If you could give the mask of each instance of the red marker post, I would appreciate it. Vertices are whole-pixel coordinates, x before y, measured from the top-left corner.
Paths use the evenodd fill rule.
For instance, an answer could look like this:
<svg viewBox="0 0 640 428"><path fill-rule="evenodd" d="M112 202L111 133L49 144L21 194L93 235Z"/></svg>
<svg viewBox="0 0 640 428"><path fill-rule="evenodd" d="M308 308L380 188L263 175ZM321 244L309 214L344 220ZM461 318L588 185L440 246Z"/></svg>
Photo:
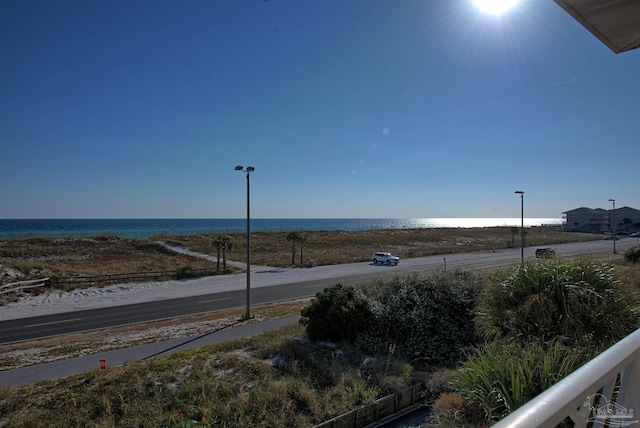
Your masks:
<svg viewBox="0 0 640 428"><path fill-rule="evenodd" d="M105 370L107 369L106 358L105 360L104 358L99 360L100 366L100 370L104 371Z"/></svg>

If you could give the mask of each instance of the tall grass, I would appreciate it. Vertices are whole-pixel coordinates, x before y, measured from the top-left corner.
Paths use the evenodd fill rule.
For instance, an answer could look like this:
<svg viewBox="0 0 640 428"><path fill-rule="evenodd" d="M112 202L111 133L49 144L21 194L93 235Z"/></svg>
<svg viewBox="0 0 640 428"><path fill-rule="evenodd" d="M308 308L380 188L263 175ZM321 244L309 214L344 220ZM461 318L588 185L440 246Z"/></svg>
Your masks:
<svg viewBox="0 0 640 428"><path fill-rule="evenodd" d="M304 231L309 238L304 247L305 259L313 260L322 265L368 261L374 251L389 251L403 258L423 257L431 255L492 250L509 247L511 243L510 227L492 227L488 228L449 228L372 230L364 231ZM288 232L252 232L252 263L283 267L291 265L291 243L285 239ZM597 239L596 235L590 234L564 232L560 228L532 227L527 230L528 242L537 245L552 245L560 243L586 241ZM204 235L196 235L182 238L174 237L173 241L184 245L196 251L212 253L211 237ZM246 236L241 233L231 233L234 245L230 258L243 260L246 249Z"/></svg>
<svg viewBox="0 0 640 428"><path fill-rule="evenodd" d="M415 363L440 347L450 356L451 344L460 343L455 353L476 339L465 327L473 329L471 311L482 288L488 290L477 319L502 339L469 353L459 372L453 372L455 389L447 397L447 417L455 423L469 425L454 418L456 414L475 417L485 423L500 417L570 372L596 351L583 339L621 333L614 328L598 330L588 323L588 314L610 327L617 320L629 328L638 326L637 315L629 306L638 305L621 292L609 267L588 262L565 263L553 262L506 271L497 275L498 283L487 285L474 274L452 272L429 279L416 277L398 278L395 285L384 290L371 285L373 296L384 296L377 309L389 316L382 353L365 356L354 347L346 346L340 349L303 340L303 326L296 325L255 337L232 341L134 363L102 372L95 370L62 379L19 388L0 388L0 427L95 427L188 426L193 420L205 426L311 426L371 401L385 392L427 377L415 369ZM549 322L539 317L553 312L578 318L577 327L587 326L574 337L575 345L570 346L572 335L549 336L564 321L557 315ZM400 356L399 345L417 345L426 346L416 355L413 347ZM443 377L431 387L433 396L447 383ZM521 318L535 321L536 328L525 326ZM637 282L638 275L627 272L624 277ZM398 328L397 339L390 336L394 323ZM451 329L441 327L444 320L454 325ZM460 411L451 410L461 403L466 407ZM388 301L391 312L384 312L384 304ZM418 340L410 340L413 327ZM537 338L536 331L543 331L543 338Z"/></svg>
<svg viewBox="0 0 640 428"><path fill-rule="evenodd" d="M214 235L201 234L185 236L156 236L149 239L131 239L103 236L91 238L64 238L58 239L44 238L0 239L0 264L21 271L25 276L19 279L32 279L47 275L70 276L94 276L106 274L129 273L150 271L173 270L186 266L196 269L216 267L214 262L173 252L160 245L157 241L168 241L182 245L196 252L216 256L216 250L213 245ZM474 251L488 251L509 246L511 234L508 227L472 228L381 230L351 232L339 231L314 231L306 232L309 238L305 246L305 257L322 265L368 261L373 251L384 250L393 252L403 258ZM252 236L252 264L283 267L291 264L290 244L286 239L287 232L254 232ZM528 230L529 241L544 245L552 245L556 243L593 240L595 235L563 232L562 230L542 227L534 227ZM246 253L246 239L243 233L230 234L234 247L228 254L228 259L244 261Z"/></svg>
<svg viewBox="0 0 640 428"><path fill-rule="evenodd" d="M151 271L175 270L187 266L196 269L215 267L215 263L203 259L174 252L154 241L135 239L125 239L114 237L101 237L97 238L52 239L36 238L5 240L0 240L0 264L17 269L25 275L23 279L55 275L60 276L90 276Z"/></svg>
<svg viewBox="0 0 640 428"><path fill-rule="evenodd" d="M640 326L640 320L637 310L638 301L630 291L634 289L633 285L620 286L612 266L591 260L549 261L529 264L496 274L497 283L486 288L480 299L476 320L478 327L487 342L476 349L453 375L453 395L442 396L435 407L447 423L485 425L500 419L548 388L596 355Z"/></svg>
<svg viewBox="0 0 640 428"><path fill-rule="evenodd" d="M466 402L460 410L463 415L465 406L479 406L483 411L486 423L499 420L560 380L594 356L579 349L563 346L559 340L547 345L539 342L530 342L526 344L494 342L476 350L453 376L452 382L455 389ZM448 413L449 422L454 422L452 417L454 413Z"/></svg>
<svg viewBox="0 0 640 428"><path fill-rule="evenodd" d="M260 336L233 341L129 364L120 368L111 368L105 372L94 370L60 380L17 388L0 388L0 427L99 427L186 426L194 420L202 426L255 427L287 426L292 427L311 426L378 398L381 392L374 377L362 375L358 354L315 345L301 339L303 326L295 325Z"/></svg>

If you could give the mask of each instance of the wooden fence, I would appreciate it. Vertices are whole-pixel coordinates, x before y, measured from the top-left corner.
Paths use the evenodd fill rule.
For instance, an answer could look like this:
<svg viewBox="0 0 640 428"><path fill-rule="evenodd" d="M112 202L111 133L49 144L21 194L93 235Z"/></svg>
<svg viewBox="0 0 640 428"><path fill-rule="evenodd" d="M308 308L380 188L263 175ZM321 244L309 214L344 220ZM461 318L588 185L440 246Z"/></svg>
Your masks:
<svg viewBox="0 0 640 428"><path fill-rule="evenodd" d="M70 288L98 286L125 283L152 281L157 281L194 278L219 274L215 268L194 269L188 268L181 268L183 269L160 271L154 271L133 273L111 274L92 276L77 276L44 278L35 280L16 282L0 286L0 294L7 294L20 291L25 289L49 286Z"/></svg>
<svg viewBox="0 0 640 428"><path fill-rule="evenodd" d="M33 288L37 288L43 286L49 285L50 281L48 277L34 280L23 281L12 283L0 286L0 295L5 294L16 292L27 289Z"/></svg>
<svg viewBox="0 0 640 428"><path fill-rule="evenodd" d="M396 393L377 400L373 403L359 407L351 411L319 424L314 428L361 428L370 425L401 411L420 402L424 401L424 393L426 386L423 382Z"/></svg>

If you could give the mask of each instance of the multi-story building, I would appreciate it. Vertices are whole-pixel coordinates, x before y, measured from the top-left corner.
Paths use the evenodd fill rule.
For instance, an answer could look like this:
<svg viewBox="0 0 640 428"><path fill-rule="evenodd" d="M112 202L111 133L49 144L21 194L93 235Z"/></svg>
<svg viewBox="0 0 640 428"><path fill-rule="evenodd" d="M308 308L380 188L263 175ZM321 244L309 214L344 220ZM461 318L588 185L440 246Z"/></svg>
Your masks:
<svg viewBox="0 0 640 428"><path fill-rule="evenodd" d="M563 222L567 231L571 231L593 233L598 233L611 232L612 230L630 232L640 230L640 210L628 207L623 207L615 209L615 220L613 209L607 210L599 208L593 209L585 207L581 207L570 211L563 212Z"/></svg>

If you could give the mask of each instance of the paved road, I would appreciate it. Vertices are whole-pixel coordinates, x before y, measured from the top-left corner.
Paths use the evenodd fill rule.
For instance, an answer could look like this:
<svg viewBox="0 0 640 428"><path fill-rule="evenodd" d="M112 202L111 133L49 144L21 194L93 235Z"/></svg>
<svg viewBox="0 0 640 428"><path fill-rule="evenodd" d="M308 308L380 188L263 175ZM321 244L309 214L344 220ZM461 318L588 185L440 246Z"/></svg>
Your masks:
<svg viewBox="0 0 640 428"><path fill-rule="evenodd" d="M291 316L262 322L239 325L233 325L208 334L176 339L99 353L91 355L24 367L10 370L0 371L0 384L4 387L17 387L47 380L58 379L93 369L100 369L101 359L105 362L107 370L112 367L120 366L136 360L141 360L157 356L245 337L249 337L298 322L299 316Z"/></svg>
<svg viewBox="0 0 640 428"><path fill-rule="evenodd" d="M10 319L12 312L8 309L0 313L5 320L0 322L0 344L64 334L219 310L246 306L245 274L205 278L193 281L196 287L194 292L190 287L190 281L170 285L171 297L163 296L161 289L153 288L146 294L130 296L124 291L122 302L107 304L97 298L89 302L81 302L90 309L78 310L58 307L54 304L43 308L30 308L18 312L19 316ZM485 270L520 263L520 248L498 250L494 252L458 254L405 259L397 266L375 265L367 262L346 265L326 266L307 269L267 269L257 266L253 271L252 278L251 303L255 304L287 300L315 295L318 291L338 283L356 284L395 274L423 273L441 269L460 269ZM560 257L572 257L585 254L612 254L612 241L597 241L565 244L554 246ZM621 253L638 242L634 238L626 238L616 242L617 251ZM535 247L525 248L525 260L535 259ZM52 313L34 316L40 309L47 310ZM185 297L175 297L177 291L187 293ZM226 282L234 282L233 290L226 286Z"/></svg>
<svg viewBox="0 0 640 428"><path fill-rule="evenodd" d="M69 376L73 374L100 367L101 360L105 361L108 367L118 366L133 361L238 338L251 336L286 325L297 322L300 316L292 316L269 321L229 326L208 334L143 345L65 360L4 371L0 371L0 385L7 387L16 387L41 381ZM521 252L517 249L475 254L439 256L405 260L401 267L390 267L376 266L366 263L357 264L355 271L360 267L370 272L347 276L350 280L342 282L351 283L368 280L382 275L415 272L423 272L435 269L444 269L445 263L448 269L464 268L469 269L482 269L519 263ZM294 283L256 289L255 300L256 304L261 298L283 300L278 297L289 295L292 289L310 296L322 288L336 283L341 277L334 276L328 279ZM612 243L595 241L589 243L560 245L555 247L561 256L571 257L583 254L608 254ZM208 298L212 304L244 306L244 290L197 296L202 305ZM630 239L617 242L617 249L621 252L632 246L637 244ZM183 299L176 299L166 302L153 302L149 307L159 304L168 309L182 305L174 303ZM524 253L527 260L534 258L535 248L527 248ZM39 318L22 318L25 329ZM124 313L137 311L133 310L142 306L126 304ZM82 318L83 312L69 312L69 319ZM88 310L89 315L101 310ZM110 326L114 322L107 317Z"/></svg>

